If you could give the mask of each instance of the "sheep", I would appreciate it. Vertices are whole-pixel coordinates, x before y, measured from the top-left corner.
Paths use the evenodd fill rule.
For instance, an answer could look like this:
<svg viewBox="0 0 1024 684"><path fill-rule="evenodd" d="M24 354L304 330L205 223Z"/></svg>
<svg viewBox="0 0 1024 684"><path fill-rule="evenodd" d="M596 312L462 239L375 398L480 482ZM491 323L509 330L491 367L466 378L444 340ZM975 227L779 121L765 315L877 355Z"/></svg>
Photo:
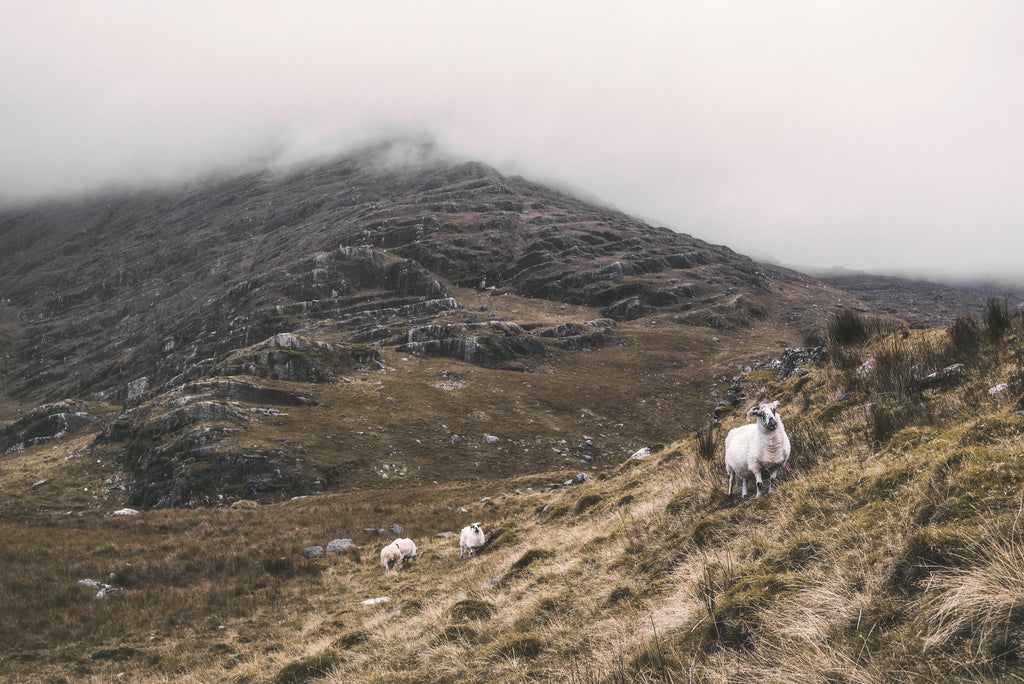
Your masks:
<svg viewBox="0 0 1024 684"><path fill-rule="evenodd" d="M393 544L397 546L402 553L402 559L403 563L408 560L413 560L417 558L417 549L415 544L410 538L403 538L394 540Z"/></svg>
<svg viewBox="0 0 1024 684"><path fill-rule="evenodd" d="M481 528L481 523L477 522L463 528L460 537L460 559L463 555L463 550L468 550L470 558L474 556L477 549L481 548L485 542L485 537Z"/></svg>
<svg viewBox="0 0 1024 684"><path fill-rule="evenodd" d="M417 551L415 543L410 538L399 538L383 548L381 552L381 562L386 571L386 576L389 576L392 569L396 571L404 565L406 560L414 560L417 556Z"/></svg>
<svg viewBox="0 0 1024 684"><path fill-rule="evenodd" d="M729 477L728 496L732 494L734 477L738 475L742 482L742 497L747 498L747 478L753 475L756 481L756 497L761 496L762 471L769 471L769 493L780 469L785 466L789 458L791 449L789 439L777 410L779 401L768 404L762 404L751 409L746 415L757 417L757 422L732 429L728 434L725 441L725 453L726 471Z"/></svg>
<svg viewBox="0 0 1024 684"><path fill-rule="evenodd" d="M381 563L385 568L386 576L389 576L392 568L396 570L400 567L403 559L402 551L398 545L394 542L382 548L380 556Z"/></svg>

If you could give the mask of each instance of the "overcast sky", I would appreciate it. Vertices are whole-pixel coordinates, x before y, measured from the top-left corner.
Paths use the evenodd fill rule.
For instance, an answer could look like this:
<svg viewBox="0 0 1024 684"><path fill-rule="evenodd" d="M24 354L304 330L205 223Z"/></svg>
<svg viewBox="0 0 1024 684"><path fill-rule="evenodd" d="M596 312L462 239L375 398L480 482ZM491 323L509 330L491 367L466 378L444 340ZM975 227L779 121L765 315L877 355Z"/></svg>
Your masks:
<svg viewBox="0 0 1024 684"><path fill-rule="evenodd" d="M603 199L624 211L759 258L806 268L840 267L931 276L1024 278L1024 2L973 0L667 0L663 2L325 1L321 2L97 0L0 0L0 204L91 190L113 184L166 182L267 161L292 161L339 150L390 130L433 135L442 148L537 180L562 183Z"/></svg>

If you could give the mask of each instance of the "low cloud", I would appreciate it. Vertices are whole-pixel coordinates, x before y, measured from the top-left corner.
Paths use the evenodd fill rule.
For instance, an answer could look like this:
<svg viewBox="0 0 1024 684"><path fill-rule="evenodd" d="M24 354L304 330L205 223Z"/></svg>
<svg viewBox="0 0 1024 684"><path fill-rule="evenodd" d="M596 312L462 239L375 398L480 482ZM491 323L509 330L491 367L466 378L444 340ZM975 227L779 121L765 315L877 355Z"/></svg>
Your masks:
<svg viewBox="0 0 1024 684"><path fill-rule="evenodd" d="M517 3L500 9L472 2L367 4L354 7L319 1L294 7L265 2L148 4L116 0L98 5L45 1L6 11L0 32L0 139L0 203L23 202L117 186L138 187L263 166L286 166L330 156L388 134L435 138L440 149L535 178L576 186L630 213L754 256L788 264L965 277L1018 273L1024 201L1016 187L1024 162L1024 93L1016 86L1024 6L1006 3L741 1L626 5L611 2Z"/></svg>

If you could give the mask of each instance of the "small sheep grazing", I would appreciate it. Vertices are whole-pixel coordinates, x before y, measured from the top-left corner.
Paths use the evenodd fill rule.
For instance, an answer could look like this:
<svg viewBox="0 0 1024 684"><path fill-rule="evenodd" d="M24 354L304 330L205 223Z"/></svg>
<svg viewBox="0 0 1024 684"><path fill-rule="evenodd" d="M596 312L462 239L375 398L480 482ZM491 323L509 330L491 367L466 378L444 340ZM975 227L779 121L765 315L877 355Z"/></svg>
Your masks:
<svg viewBox="0 0 1024 684"><path fill-rule="evenodd" d="M460 537L460 559L463 555L463 550L468 550L470 558L474 556L477 549L483 546L485 542L485 537L481 528L481 523L477 522L463 528Z"/></svg>
<svg viewBox="0 0 1024 684"><path fill-rule="evenodd" d="M728 434L725 441L725 451L726 471L729 477L728 496L732 494L734 477L738 475L742 482L742 497L747 498L747 478L753 475L756 482L756 497L761 496L762 472L769 472L769 492L780 469L786 465L790 455L790 441L777 411L778 401L768 404L762 404L750 410L747 415L757 417L757 422L732 429Z"/></svg>
<svg viewBox="0 0 1024 684"><path fill-rule="evenodd" d="M415 544L410 538L402 538L394 540L393 544L397 546L402 553L402 559L403 563L408 560L413 560L417 558L417 549Z"/></svg>
<svg viewBox="0 0 1024 684"><path fill-rule="evenodd" d="M381 563L385 568L386 576L389 576L392 569L397 570L401 565L403 559L403 555L399 546L394 542L382 548L380 556L381 558Z"/></svg>

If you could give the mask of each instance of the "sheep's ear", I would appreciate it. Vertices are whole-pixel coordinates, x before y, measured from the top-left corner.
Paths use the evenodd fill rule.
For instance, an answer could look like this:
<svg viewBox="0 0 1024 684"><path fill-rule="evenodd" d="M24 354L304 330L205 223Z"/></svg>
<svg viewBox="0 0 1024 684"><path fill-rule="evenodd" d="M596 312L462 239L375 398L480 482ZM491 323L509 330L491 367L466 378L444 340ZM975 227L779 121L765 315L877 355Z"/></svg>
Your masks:
<svg viewBox="0 0 1024 684"><path fill-rule="evenodd" d="M748 411L747 414L748 417L753 416L763 416L763 410L759 406L755 406Z"/></svg>
<svg viewBox="0 0 1024 684"><path fill-rule="evenodd" d="M769 409L770 408L774 410L777 409L779 405L779 401L776 401L769 405Z"/></svg>

